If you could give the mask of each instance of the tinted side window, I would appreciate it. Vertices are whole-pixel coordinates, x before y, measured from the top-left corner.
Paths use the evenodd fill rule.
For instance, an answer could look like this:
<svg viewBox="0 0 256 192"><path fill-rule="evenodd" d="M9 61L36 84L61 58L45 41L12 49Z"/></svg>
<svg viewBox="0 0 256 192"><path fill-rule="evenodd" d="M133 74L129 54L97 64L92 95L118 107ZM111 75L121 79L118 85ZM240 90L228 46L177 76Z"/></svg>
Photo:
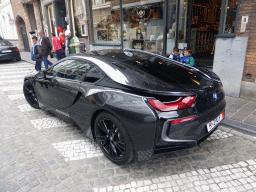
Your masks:
<svg viewBox="0 0 256 192"><path fill-rule="evenodd" d="M61 62L56 65L55 65L49 69L45 72L45 75L57 77L65 78L65 66L71 62L73 61L71 60L66 60L62 62Z"/></svg>
<svg viewBox="0 0 256 192"><path fill-rule="evenodd" d="M84 81L87 82L93 83L104 77L104 73L96 66L95 66L89 71L87 72L89 73L87 73L85 78Z"/></svg>
<svg viewBox="0 0 256 192"><path fill-rule="evenodd" d="M82 80L85 74L89 71L92 66L93 65L89 62L87 62L76 60L66 60L64 61L59 63L48 70L46 71L46 75L58 77L69 79L78 80Z"/></svg>

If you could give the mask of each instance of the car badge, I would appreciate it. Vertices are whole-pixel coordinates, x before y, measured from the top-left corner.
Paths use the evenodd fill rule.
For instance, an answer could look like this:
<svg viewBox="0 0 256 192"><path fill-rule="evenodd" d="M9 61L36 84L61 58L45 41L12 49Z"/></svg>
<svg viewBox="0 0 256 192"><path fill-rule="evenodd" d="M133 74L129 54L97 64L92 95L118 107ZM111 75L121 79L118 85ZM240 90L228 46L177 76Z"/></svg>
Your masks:
<svg viewBox="0 0 256 192"><path fill-rule="evenodd" d="M218 99L218 97L216 92L214 93L213 94L213 98L216 102Z"/></svg>

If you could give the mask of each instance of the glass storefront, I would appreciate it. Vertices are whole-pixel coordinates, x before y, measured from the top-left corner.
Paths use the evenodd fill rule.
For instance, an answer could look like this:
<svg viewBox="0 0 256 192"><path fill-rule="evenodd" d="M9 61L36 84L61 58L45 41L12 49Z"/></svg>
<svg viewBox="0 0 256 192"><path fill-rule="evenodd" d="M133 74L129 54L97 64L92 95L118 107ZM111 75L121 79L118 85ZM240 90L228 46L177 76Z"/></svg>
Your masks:
<svg viewBox="0 0 256 192"><path fill-rule="evenodd" d="M93 28L94 43L105 44L120 44L121 42L121 36L120 15L120 5L119 1L111 0L93 0L92 3Z"/></svg>
<svg viewBox="0 0 256 192"><path fill-rule="evenodd" d="M220 20L225 17L224 26L224 33L234 33L234 27L238 0L167 0L169 1L161 0L92 0L93 40L94 45L116 45L124 48L139 49L163 55L168 56L172 53L174 47L179 48L181 53L185 48L191 48L192 53L197 61L202 60L202 55L206 59L200 63L212 66L215 41L215 36L219 33ZM223 8L225 11L225 15L221 16Z"/></svg>
<svg viewBox="0 0 256 192"><path fill-rule="evenodd" d="M73 18L72 16L73 22L73 27L74 31L73 33L78 37L86 36L86 19L85 4L84 0L71 0L72 4L71 8L73 9L72 14L73 12Z"/></svg>
<svg viewBox="0 0 256 192"><path fill-rule="evenodd" d="M168 14L168 19L169 21L167 25L167 31L168 29L167 38L167 47L166 54L167 56L171 54L173 52L173 48L176 47L182 50L186 48L187 48L187 41L186 37L187 29L187 19L188 5L187 0L180 0L179 2L175 0L170 0L168 4L168 9L169 13ZM179 17L177 18L177 9L179 9ZM179 22L178 20L178 26L176 25L176 21L178 18ZM176 37L176 30L178 30L177 35Z"/></svg>
<svg viewBox="0 0 256 192"><path fill-rule="evenodd" d="M128 1L123 1L123 30L124 38L123 47L128 48L139 49L152 52L157 53L162 55L163 51L163 34L164 24L163 13L163 2L159 1L151 1L153 0L143 1L138 0L132 3L125 3Z"/></svg>

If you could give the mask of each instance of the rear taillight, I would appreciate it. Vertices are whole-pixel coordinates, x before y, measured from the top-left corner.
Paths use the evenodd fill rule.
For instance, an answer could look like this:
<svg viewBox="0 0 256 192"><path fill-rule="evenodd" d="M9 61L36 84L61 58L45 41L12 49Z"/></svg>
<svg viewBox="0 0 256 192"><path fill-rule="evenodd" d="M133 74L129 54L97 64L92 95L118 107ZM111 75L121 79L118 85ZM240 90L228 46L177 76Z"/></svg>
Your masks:
<svg viewBox="0 0 256 192"><path fill-rule="evenodd" d="M148 103L155 109L158 111L171 111L185 109L190 108L194 103L196 99L196 96L189 96L187 97L182 97L176 101L173 102L163 103L160 101L154 98L147 98Z"/></svg>
<svg viewBox="0 0 256 192"><path fill-rule="evenodd" d="M15 51L19 51L19 50L16 46Z"/></svg>
<svg viewBox="0 0 256 192"><path fill-rule="evenodd" d="M171 121L172 126L173 124L177 124L191 121L195 119L195 116L190 116L192 117L189 117L178 119Z"/></svg>

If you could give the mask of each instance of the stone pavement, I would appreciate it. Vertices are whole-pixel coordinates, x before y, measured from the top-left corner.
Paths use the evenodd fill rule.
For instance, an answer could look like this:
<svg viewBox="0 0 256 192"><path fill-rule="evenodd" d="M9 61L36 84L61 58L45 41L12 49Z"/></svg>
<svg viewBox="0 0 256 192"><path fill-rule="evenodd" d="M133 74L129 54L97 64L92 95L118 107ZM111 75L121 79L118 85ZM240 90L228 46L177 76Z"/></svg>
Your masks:
<svg viewBox="0 0 256 192"><path fill-rule="evenodd" d="M97 145L86 137L78 127L67 123L59 118L43 110L36 110L31 108L26 101L22 93L23 77L35 67L27 62L0 63L0 96L1 100L0 121L0 192L9 191L23 192L28 191L66 191L105 192L109 191L130 192L153 191L151 192L193 191L227 191L232 192L241 191L256 192L256 135L239 132L229 127L221 125L206 141L195 147L166 154L154 156L152 160L140 163L132 162L123 166L117 166L104 157ZM252 106L251 101L241 102L236 112L227 109L235 107L239 100L227 97L227 108L226 116L231 118L236 116L243 107ZM251 118L253 112L247 116ZM244 119L241 123L248 123Z"/></svg>

